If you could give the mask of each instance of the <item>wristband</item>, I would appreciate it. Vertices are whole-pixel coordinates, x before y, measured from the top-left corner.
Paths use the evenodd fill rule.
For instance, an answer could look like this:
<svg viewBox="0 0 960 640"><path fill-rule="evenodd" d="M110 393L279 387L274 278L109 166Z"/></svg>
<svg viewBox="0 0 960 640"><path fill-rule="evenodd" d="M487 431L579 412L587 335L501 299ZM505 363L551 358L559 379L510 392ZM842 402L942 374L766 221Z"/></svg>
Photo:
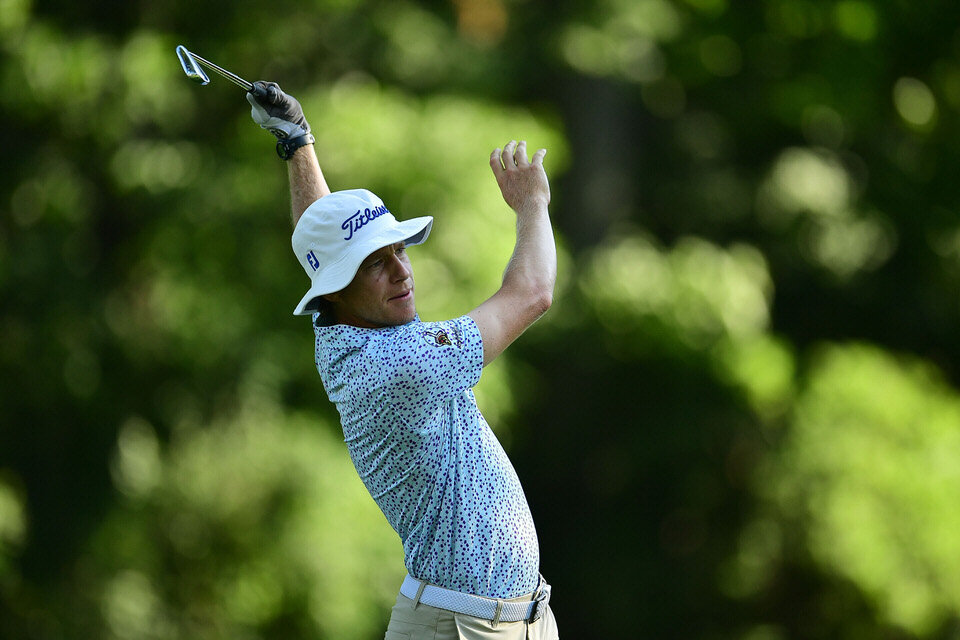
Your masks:
<svg viewBox="0 0 960 640"><path fill-rule="evenodd" d="M313 144L315 140L314 136L309 132L294 138L286 139L278 139L276 146L276 150L279 157L284 160L289 160L297 149L308 144Z"/></svg>

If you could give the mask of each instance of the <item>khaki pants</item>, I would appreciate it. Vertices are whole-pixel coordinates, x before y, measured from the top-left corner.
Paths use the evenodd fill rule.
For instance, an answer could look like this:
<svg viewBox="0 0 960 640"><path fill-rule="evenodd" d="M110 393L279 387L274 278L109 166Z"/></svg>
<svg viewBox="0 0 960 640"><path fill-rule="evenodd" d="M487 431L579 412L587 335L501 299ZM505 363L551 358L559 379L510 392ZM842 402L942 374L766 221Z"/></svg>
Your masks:
<svg viewBox="0 0 960 640"><path fill-rule="evenodd" d="M400 594L394 607L384 640L559 640L557 626L552 612L548 606L543 615L535 622L499 622L495 628L490 621L437 608L421 603L414 607L414 601ZM533 597L529 595L510 600L505 602L529 602Z"/></svg>

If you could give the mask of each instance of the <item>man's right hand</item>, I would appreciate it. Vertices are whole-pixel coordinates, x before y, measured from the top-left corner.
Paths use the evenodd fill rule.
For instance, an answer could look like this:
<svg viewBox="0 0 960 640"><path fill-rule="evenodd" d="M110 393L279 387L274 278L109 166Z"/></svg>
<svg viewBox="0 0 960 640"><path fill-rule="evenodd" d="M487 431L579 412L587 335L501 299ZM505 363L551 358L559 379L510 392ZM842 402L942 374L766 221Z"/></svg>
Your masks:
<svg viewBox="0 0 960 640"><path fill-rule="evenodd" d="M517 214L517 239L515 249L504 273L502 285L494 295L468 314L476 323L482 336L484 365L489 364L527 328L551 306L556 276L556 250L547 206L550 201L549 184L542 164L546 150L540 148L529 162L526 153L526 143L511 141L501 150L496 148L490 157L490 164L505 201Z"/></svg>
<svg viewBox="0 0 960 640"><path fill-rule="evenodd" d="M490 164L505 201L514 211L521 215L533 210L545 209L550 201L550 191L548 181L542 164L546 149L539 149L534 155L532 159L528 161L525 141L511 141L504 146L503 150L495 149L490 158Z"/></svg>
<svg viewBox="0 0 960 640"><path fill-rule="evenodd" d="M294 98L284 93L277 83L256 81L252 92L246 94L247 99L252 106L251 115L255 122L272 133L280 140L292 139L310 133L310 127L305 118L300 103Z"/></svg>

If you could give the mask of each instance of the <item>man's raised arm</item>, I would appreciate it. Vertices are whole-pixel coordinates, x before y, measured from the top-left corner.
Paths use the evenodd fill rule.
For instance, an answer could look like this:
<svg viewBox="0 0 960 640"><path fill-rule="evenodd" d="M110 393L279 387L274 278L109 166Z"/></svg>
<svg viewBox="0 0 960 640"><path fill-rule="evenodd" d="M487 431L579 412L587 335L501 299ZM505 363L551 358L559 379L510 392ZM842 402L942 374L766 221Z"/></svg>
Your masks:
<svg viewBox="0 0 960 640"><path fill-rule="evenodd" d="M308 144L296 150L288 162L288 173L291 196L291 207L292 221L295 228L300 217L309 205L318 199L331 193L320 168L313 144Z"/></svg>
<svg viewBox="0 0 960 640"><path fill-rule="evenodd" d="M288 174L290 185L292 222L295 227L304 210L316 200L330 193L313 147L314 140L300 104L295 98L284 93L276 83L259 81L254 83L254 90L246 95L252 107L251 116L258 124L278 137L277 150L280 157L288 161Z"/></svg>
<svg viewBox="0 0 960 640"><path fill-rule="evenodd" d="M548 212L550 197L549 185L542 164L546 149L539 149L530 161L527 157L526 143L511 141L501 150L496 148L490 158L490 163L504 199L517 214L517 239L514 251L505 271L500 289L490 298L468 314L477 324L483 340L485 366L501 354L516 338L551 306L556 273L556 249Z"/></svg>

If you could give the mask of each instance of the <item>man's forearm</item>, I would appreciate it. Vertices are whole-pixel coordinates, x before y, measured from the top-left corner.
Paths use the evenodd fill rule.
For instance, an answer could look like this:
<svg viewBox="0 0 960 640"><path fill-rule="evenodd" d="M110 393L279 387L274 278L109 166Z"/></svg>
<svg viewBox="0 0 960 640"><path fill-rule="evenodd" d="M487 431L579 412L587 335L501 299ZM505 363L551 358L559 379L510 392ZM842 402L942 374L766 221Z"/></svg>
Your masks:
<svg viewBox="0 0 960 640"><path fill-rule="evenodd" d="M546 149L538 150L531 161L527 159L525 142L510 141L503 149L495 148L490 157L490 164L505 201L517 214L517 238L515 248L504 273L502 285L496 293L468 314L477 325L482 337L484 366L496 359L512 342L551 306L556 275L556 249L548 211L550 196L549 186L542 162Z"/></svg>
<svg viewBox="0 0 960 640"><path fill-rule="evenodd" d="M541 313L550 307L557 271L555 242L546 203L538 203L525 211L517 213L517 239L515 249L504 273L503 288L512 290L531 300L537 300L542 307Z"/></svg>
<svg viewBox="0 0 960 640"><path fill-rule="evenodd" d="M309 144L298 148L291 159L287 161L291 196L291 206L292 222L295 227L303 212L316 200L331 193L321 170L313 145Z"/></svg>

